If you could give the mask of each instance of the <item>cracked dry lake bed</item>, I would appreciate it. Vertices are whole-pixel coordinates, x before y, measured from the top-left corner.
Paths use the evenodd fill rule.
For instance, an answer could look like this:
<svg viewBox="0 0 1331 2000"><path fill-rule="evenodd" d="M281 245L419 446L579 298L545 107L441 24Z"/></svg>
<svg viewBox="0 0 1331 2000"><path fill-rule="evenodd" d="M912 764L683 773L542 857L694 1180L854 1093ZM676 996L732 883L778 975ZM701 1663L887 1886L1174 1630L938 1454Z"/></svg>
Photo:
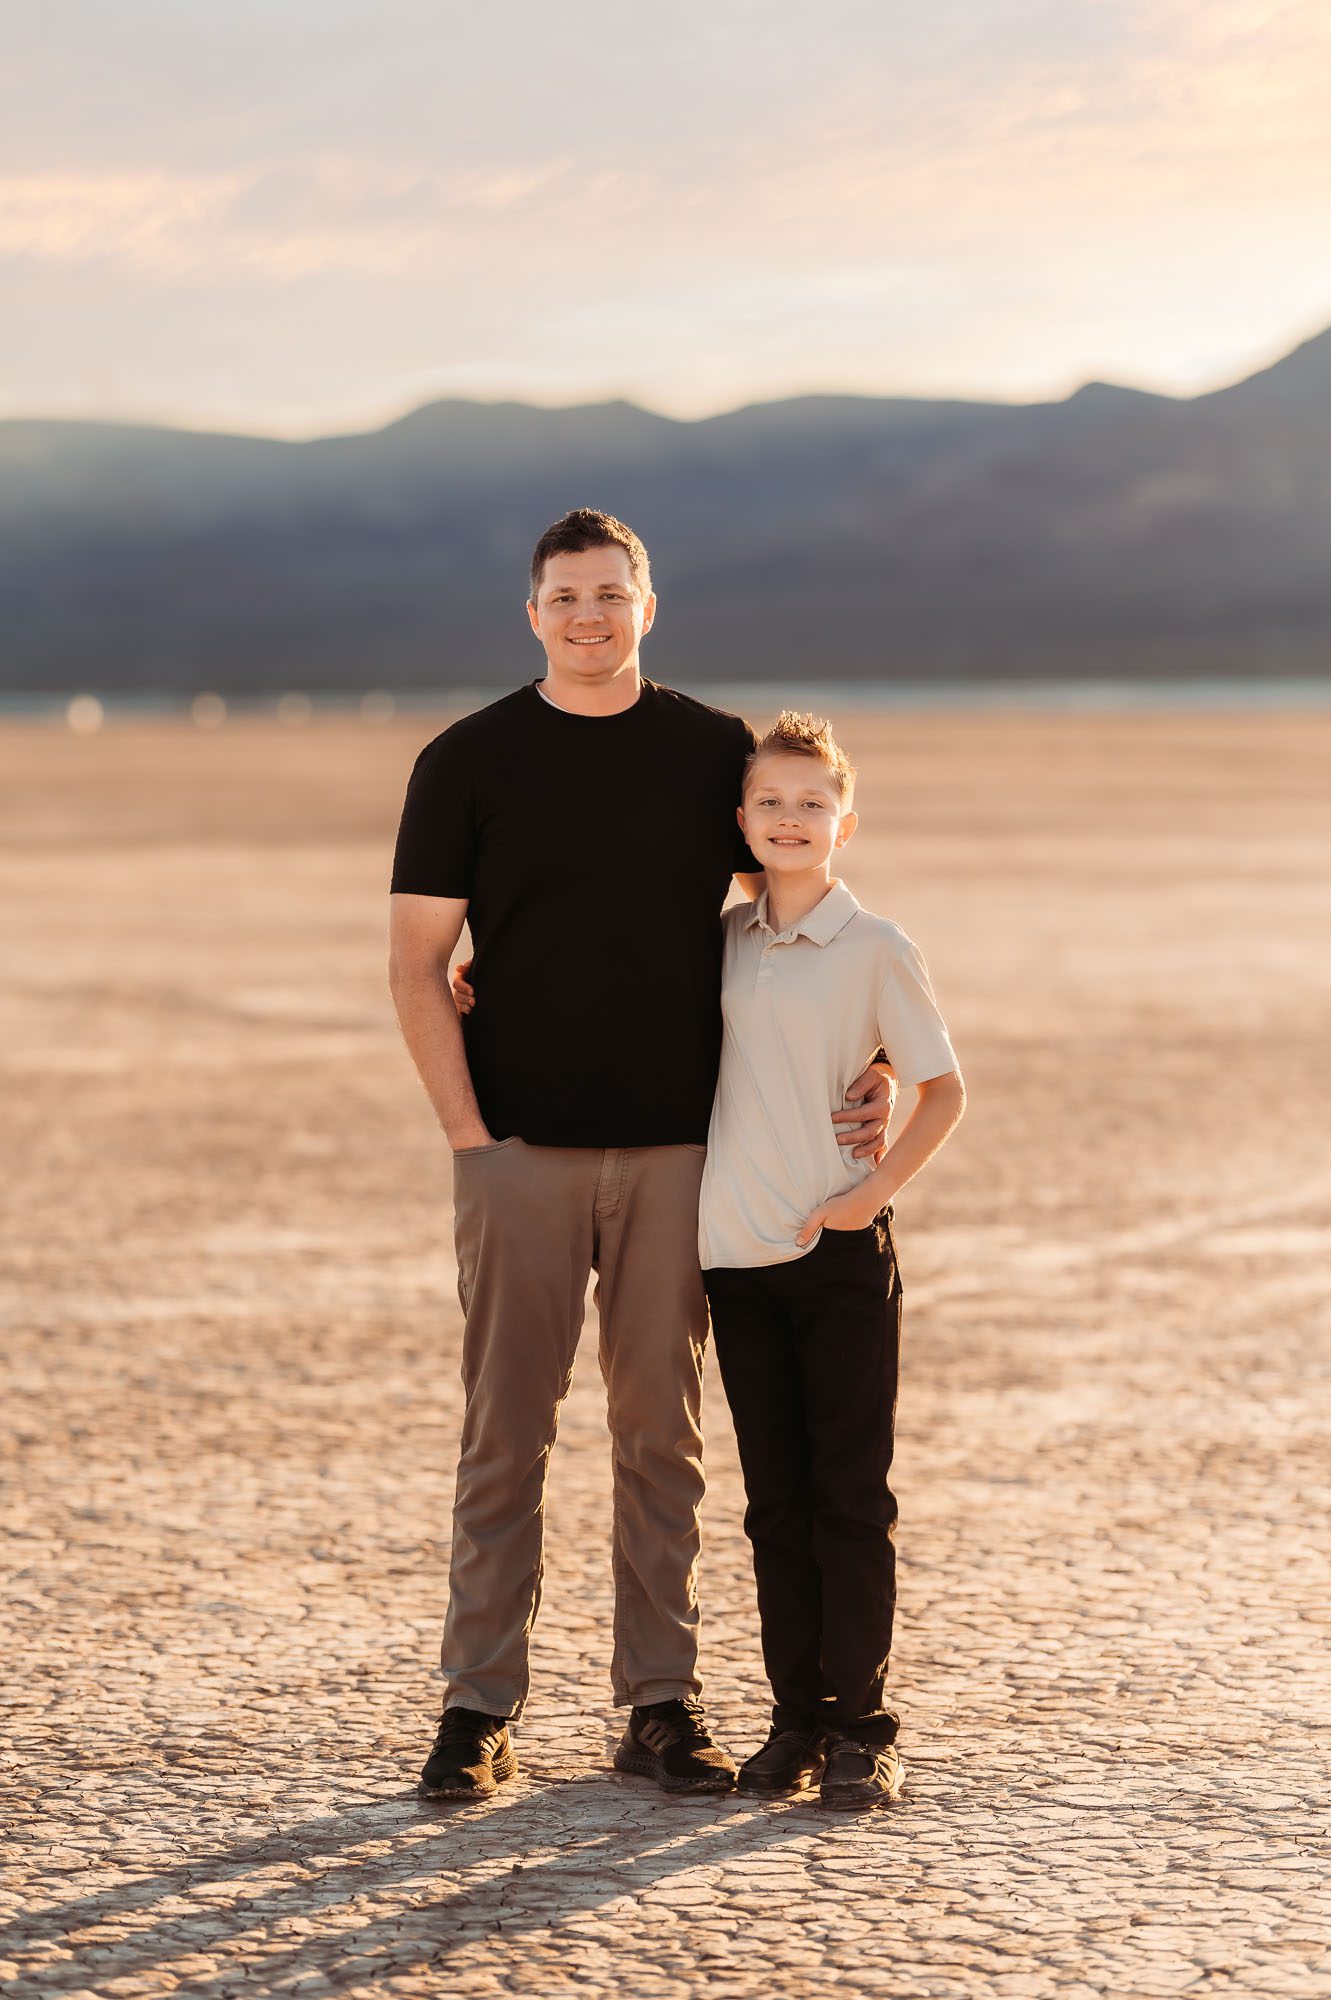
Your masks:
<svg viewBox="0 0 1331 2000"><path fill-rule="evenodd" d="M837 716L862 776L847 881L923 944L966 1071L972 1108L946 1155L897 1205L908 1326L899 1425L902 1581L896 1683L910 1784L899 1806L858 1820L794 1804L672 1800L610 1770L608 1452L593 1342L586 1341L553 1463L547 1581L518 1780L485 1806L429 1806L411 1788L432 1733L460 1384L446 1157L394 1030L384 982L385 880L402 783L433 723L186 726L132 720L80 738L34 722L0 731L0 879L8 964L0 1052L7 1190L0 1300L6 1346L4 1675L7 1867L0 1899L0 1986L28 1997L283 1994L767 1996L1324 1995L1331 1992L1328 1327L1331 717L993 714ZM764 1733L764 1701L733 1437L710 1371L703 1602L708 1703L719 1738L743 1755Z"/></svg>

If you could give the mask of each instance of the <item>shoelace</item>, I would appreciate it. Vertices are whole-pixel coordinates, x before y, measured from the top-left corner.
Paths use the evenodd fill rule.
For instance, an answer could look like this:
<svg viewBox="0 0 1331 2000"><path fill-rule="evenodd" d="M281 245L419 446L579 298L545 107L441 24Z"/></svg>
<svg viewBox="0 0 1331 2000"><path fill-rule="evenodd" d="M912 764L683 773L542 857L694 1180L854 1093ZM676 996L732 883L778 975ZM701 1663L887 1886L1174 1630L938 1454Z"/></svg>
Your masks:
<svg viewBox="0 0 1331 2000"><path fill-rule="evenodd" d="M702 1702L696 1697L681 1697L666 1703L654 1704L646 1713L650 1722L658 1724L669 1731L674 1742L686 1739L703 1746L712 1747L705 1723Z"/></svg>
<svg viewBox="0 0 1331 2000"><path fill-rule="evenodd" d="M455 1708L443 1712L435 1743L441 1745L461 1738L475 1743L479 1749L490 1748L500 1740L503 1724L494 1722L491 1718L478 1716L465 1710Z"/></svg>
<svg viewBox="0 0 1331 2000"><path fill-rule="evenodd" d="M870 1760L875 1769L879 1761L885 1759L890 1762L891 1755L890 1746L870 1744L846 1737L840 1737L829 1743L827 1753L830 1762L839 1752L847 1752Z"/></svg>

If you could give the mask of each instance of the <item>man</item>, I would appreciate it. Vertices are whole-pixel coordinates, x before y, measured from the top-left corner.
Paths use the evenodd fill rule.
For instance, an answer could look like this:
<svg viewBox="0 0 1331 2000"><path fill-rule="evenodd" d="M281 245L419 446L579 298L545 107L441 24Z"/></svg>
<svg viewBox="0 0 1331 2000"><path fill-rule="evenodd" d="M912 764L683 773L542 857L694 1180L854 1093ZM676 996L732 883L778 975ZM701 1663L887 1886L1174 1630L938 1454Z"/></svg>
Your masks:
<svg viewBox="0 0 1331 2000"><path fill-rule="evenodd" d="M656 612L646 551L633 531L606 514L577 509L544 533L533 555L528 618L546 653L547 675L452 725L420 754L408 787L392 876L390 983L404 1037L452 1150L466 1404L455 1500L449 1602L443 1640L444 1714L420 1783L427 1797L486 1796L518 1768L508 1732L528 1698L528 1641L541 1596L544 1480L580 1332L586 1283L594 1268L613 1454L614 1702L632 1711L614 1762L676 1791L730 1790L736 1767L706 1731L697 1673L701 1375L708 1320L697 1253L697 1201L720 1048L720 909L734 875L751 896L762 883L734 820L743 767L754 740L744 722L642 678L638 650ZM848 1091L841 1143L876 1151L885 1122L889 1088L870 1070ZM471 929L476 1006L460 1024L447 973L465 919Z"/></svg>

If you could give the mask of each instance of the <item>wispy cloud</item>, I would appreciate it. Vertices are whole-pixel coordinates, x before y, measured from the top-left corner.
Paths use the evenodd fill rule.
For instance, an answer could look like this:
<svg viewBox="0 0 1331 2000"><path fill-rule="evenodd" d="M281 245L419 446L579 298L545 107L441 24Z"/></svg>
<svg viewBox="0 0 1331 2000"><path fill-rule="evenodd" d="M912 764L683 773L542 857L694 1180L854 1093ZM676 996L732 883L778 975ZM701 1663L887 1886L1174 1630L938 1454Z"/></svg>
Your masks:
<svg viewBox="0 0 1331 2000"><path fill-rule="evenodd" d="M526 0L471 16L408 0L227 0L133 0L18 4L11 79L0 101L0 255L8 264L5 360L11 408L116 406L300 428L453 388L554 397L624 392L684 411L805 387L1039 392L1091 372L1199 383L1331 317L1325 254L1331 150L1324 110L1331 22L1320 0L1118 0L1079 9L1045 0L943 0L930 14L885 0L827 0L812 31L803 12L738 0L576 22Z"/></svg>

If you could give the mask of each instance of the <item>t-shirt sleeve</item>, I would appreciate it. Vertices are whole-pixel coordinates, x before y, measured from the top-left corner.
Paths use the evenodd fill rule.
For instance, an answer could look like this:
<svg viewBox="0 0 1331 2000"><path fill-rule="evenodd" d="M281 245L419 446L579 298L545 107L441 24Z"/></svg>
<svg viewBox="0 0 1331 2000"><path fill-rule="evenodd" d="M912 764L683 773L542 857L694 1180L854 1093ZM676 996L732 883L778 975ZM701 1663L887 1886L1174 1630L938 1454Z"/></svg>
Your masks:
<svg viewBox="0 0 1331 2000"><path fill-rule="evenodd" d="M917 1084L948 1073L958 1067L947 1029L940 1015L923 956L908 940L903 950L895 957L878 999L876 1019L881 1042L899 1080L904 1084Z"/></svg>
<svg viewBox="0 0 1331 2000"><path fill-rule="evenodd" d="M398 832L391 878L391 892L453 898L471 898L476 848L475 801L470 762L452 731L446 731L421 751L409 779Z"/></svg>
<svg viewBox="0 0 1331 2000"><path fill-rule="evenodd" d="M742 803L742 783L744 767L757 742L756 734L747 722L738 720L734 793L734 803L737 808ZM733 852L730 872L738 874L762 873L761 865L752 854L736 821L734 825Z"/></svg>

